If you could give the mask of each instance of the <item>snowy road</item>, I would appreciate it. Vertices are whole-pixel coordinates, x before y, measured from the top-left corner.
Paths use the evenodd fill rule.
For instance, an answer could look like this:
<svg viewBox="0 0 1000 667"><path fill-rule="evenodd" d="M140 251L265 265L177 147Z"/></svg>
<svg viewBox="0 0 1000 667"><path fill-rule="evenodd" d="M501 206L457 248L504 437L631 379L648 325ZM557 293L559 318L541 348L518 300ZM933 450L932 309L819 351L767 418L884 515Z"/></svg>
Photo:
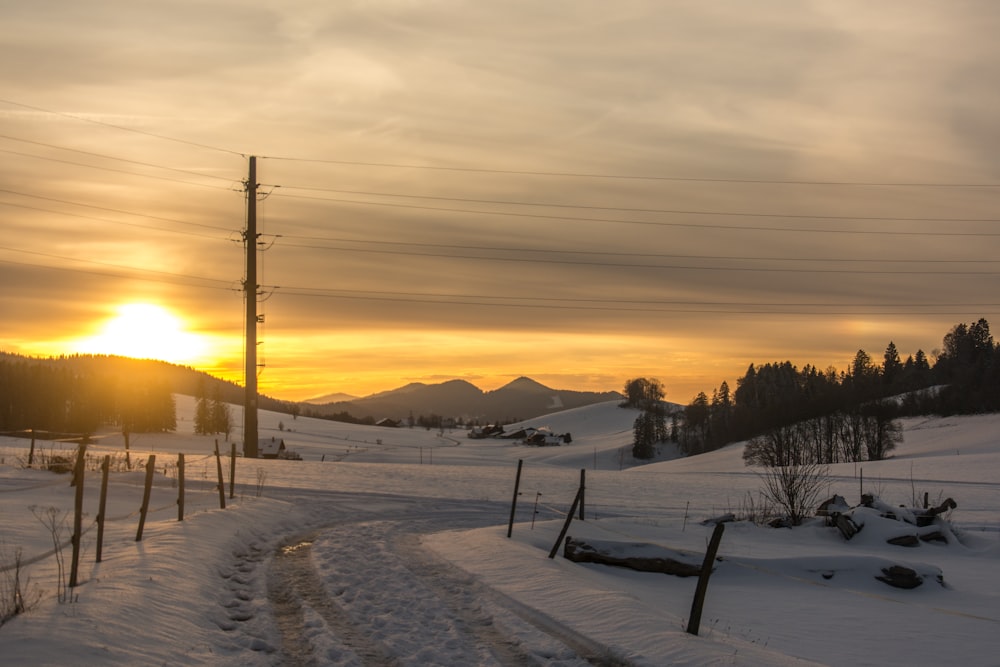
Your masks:
<svg viewBox="0 0 1000 667"><path fill-rule="evenodd" d="M267 596L282 642L275 659L282 665L403 666L432 664L462 666L473 665L573 667L583 665L623 665L628 663L611 655L609 649L477 583L473 578L421 546L421 535L448 530L463 530L497 524L506 509L499 504L382 497L362 501L344 496L313 507L316 515L338 517L321 528L293 536L277 548L266 567Z"/></svg>

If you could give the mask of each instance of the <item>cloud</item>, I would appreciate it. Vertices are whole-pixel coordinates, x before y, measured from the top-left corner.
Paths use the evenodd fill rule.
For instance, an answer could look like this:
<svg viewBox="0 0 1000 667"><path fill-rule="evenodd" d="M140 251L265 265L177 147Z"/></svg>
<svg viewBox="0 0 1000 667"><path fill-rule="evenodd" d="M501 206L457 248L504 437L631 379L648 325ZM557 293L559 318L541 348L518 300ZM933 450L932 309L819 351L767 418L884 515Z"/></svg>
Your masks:
<svg viewBox="0 0 1000 667"><path fill-rule="evenodd" d="M991 3L733 2L440 2L240 3L221 1L162 5L104 2L88 6L20 3L6 11L0 47L4 93L0 210L8 233L0 262L9 289L0 306L26 314L4 345L69 337L103 301L156 296L186 309L208 329L239 335L239 288L247 154L259 155L261 260L269 383L319 395L323 378L354 394L401 377L504 377L522 374L618 387L625 377L647 374L706 389L758 360L843 365L858 347L931 348L954 322L992 315L997 188L937 187L948 184L993 182L997 175L995 39L998 11ZM933 183L914 187L856 185L866 183ZM105 273L94 261L127 267Z"/></svg>

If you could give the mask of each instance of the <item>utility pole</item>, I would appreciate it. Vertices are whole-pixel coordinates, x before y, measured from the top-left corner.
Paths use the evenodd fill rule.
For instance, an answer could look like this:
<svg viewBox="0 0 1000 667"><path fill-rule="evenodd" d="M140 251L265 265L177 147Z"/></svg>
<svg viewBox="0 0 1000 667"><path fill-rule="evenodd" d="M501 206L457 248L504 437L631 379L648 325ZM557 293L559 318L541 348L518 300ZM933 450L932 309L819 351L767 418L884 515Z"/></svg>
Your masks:
<svg viewBox="0 0 1000 667"><path fill-rule="evenodd" d="M245 321L245 389L244 412L244 442L243 453L246 458L258 458L258 402L257 379L257 297L259 287L257 283L257 252L256 205L257 197L256 156L250 156L248 180L246 184L247 200L247 220L244 238L246 253L246 273L244 285L246 314Z"/></svg>

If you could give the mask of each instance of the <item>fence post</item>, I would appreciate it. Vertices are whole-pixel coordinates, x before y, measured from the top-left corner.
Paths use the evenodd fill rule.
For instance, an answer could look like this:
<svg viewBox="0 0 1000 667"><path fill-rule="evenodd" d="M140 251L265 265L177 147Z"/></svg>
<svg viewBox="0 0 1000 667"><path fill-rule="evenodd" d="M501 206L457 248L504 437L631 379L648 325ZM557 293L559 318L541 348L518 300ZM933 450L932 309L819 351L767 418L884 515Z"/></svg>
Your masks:
<svg viewBox="0 0 1000 667"><path fill-rule="evenodd" d="M185 490L185 457L184 453L179 453L177 465L178 473L178 521L184 521Z"/></svg>
<svg viewBox="0 0 1000 667"><path fill-rule="evenodd" d="M586 473L585 469L580 469L580 481L579 492L580 496L579 511L579 519L584 521L585 517L584 505L585 507L585 483Z"/></svg>
<svg viewBox="0 0 1000 667"><path fill-rule="evenodd" d="M577 493L574 500L563 527L553 547L548 556L549 559L553 559L555 556L567 533L582 496L582 489L578 489Z"/></svg>
<svg viewBox="0 0 1000 667"><path fill-rule="evenodd" d="M516 506L519 493L519 486L523 463L523 459L519 459L517 469L512 503L508 528L507 537L510 538L512 534L512 529L515 517Z"/></svg>
<svg viewBox="0 0 1000 667"><path fill-rule="evenodd" d="M698 635L702 612L709 579L724 529L724 523L717 523L714 530L705 555L692 604L691 612L687 630L688 634Z"/></svg>
<svg viewBox="0 0 1000 667"><path fill-rule="evenodd" d="M218 482L218 486L220 505L220 509L226 509L225 494L225 487L222 468L221 459L217 438L215 441L215 449L214 451L217 463Z"/></svg>
<svg viewBox="0 0 1000 667"><path fill-rule="evenodd" d="M141 541L149 503L152 482L155 469L155 455L150 455L147 461L146 468L146 472L143 497L142 505L140 509L140 520L135 541Z"/></svg>
<svg viewBox="0 0 1000 667"><path fill-rule="evenodd" d="M231 445L231 450L230 457L231 455L230 468L230 491L229 495L230 499L234 499L235 489L236 457L236 445L234 441Z"/></svg>
<svg viewBox="0 0 1000 667"><path fill-rule="evenodd" d="M69 584L71 588L78 586L78 574L80 549L82 534L82 520L86 445L81 443L78 450L78 454L74 472L75 482L74 525L72 540L73 549Z"/></svg>
<svg viewBox="0 0 1000 667"><path fill-rule="evenodd" d="M102 476L99 505L97 520L98 526L96 552L96 562L102 562L102 554L106 507L108 481L110 461L110 455L105 455L102 464Z"/></svg>

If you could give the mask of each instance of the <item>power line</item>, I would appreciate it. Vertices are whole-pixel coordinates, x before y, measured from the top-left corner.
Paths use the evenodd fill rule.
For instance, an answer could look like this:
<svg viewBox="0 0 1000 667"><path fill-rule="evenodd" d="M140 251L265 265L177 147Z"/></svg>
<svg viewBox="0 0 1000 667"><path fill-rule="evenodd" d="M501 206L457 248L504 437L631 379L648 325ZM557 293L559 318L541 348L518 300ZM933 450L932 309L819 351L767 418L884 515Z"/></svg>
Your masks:
<svg viewBox="0 0 1000 667"><path fill-rule="evenodd" d="M474 255L459 255L439 253L426 253L398 250L317 246L298 244L283 244L288 247L294 247L360 253L483 261L493 261L555 265L589 266L609 268L652 269L667 270L774 273L848 274L861 275L1000 275L1000 271L989 271L971 270L967 271L951 270L930 271L926 270L893 270L793 268L696 266L682 265L642 264L606 262L597 262L544 258L510 257L498 257Z"/></svg>
<svg viewBox="0 0 1000 667"><path fill-rule="evenodd" d="M64 151L131 164L176 172L198 177L211 178L231 182L235 181L233 179L215 175L146 162L140 161L62 146L0 134L0 139L4 139ZM6 151L17 154L56 161L61 161L54 158L18 153L11 151ZM101 168L90 165L68 162L66 164L95 168ZM119 172L123 173L134 173L132 172Z"/></svg>
<svg viewBox="0 0 1000 667"><path fill-rule="evenodd" d="M824 308L837 307L860 308L941 308L945 307L968 308L1000 308L1000 303L965 303L959 302L906 304L880 302L874 303L860 303L778 302L708 301L649 299L554 297L452 293L445 294L426 292L375 290L358 290L354 289L268 286L268 289L279 290L283 294L289 294L293 291L300 292L300 296L310 295L323 296L381 297L390 296L401 299L424 298L502 300L510 300L546 303L619 304L698 306L787 308Z"/></svg>
<svg viewBox="0 0 1000 667"><path fill-rule="evenodd" d="M617 252L605 251L554 249L544 248L525 248L506 246L484 246L393 241L366 240L332 237L321 237L287 234L280 234L280 238L284 239L338 243L351 243L372 245L469 250L486 252L543 253L548 256L555 255L583 255L621 257L679 259L790 262L820 262L892 264L897 263L977 263L995 264L1000 263L1000 259L942 259L938 258L904 259L882 258L875 259L855 258L787 257L757 257L747 256ZM314 247L297 245L294 247Z"/></svg>
<svg viewBox="0 0 1000 667"><path fill-rule="evenodd" d="M184 286L231 291L241 291L234 285L240 281L234 281L161 271L151 269L131 267L96 261L62 256L52 254L0 246L0 250L44 257L48 258L94 265L129 273L125 277L120 273L69 267L63 267L0 259L0 263L52 270L76 272L118 278L126 277L130 279L184 285ZM220 285L189 284L183 280L213 283Z"/></svg>
<svg viewBox="0 0 1000 667"><path fill-rule="evenodd" d="M173 142L209 150L246 157L244 153L201 143L128 127L64 112L60 112L0 98L0 103L6 104L39 112L67 118L82 122L89 123Z"/></svg>
<svg viewBox="0 0 1000 667"><path fill-rule="evenodd" d="M546 177L674 182L803 186L878 187L921 188L999 188L1000 183L964 182L953 183L933 182L897 182L835 181L792 179L721 178L577 172L505 169L478 167L462 167L452 166L340 160L289 156L261 156L261 159L307 163L402 169ZM0 99L0 103L75 120L191 146L246 158L247 153L112 123L65 112L56 111L7 99Z"/></svg>
<svg viewBox="0 0 1000 667"><path fill-rule="evenodd" d="M689 177L572 172L519 170L391 163L341 160L284 156L262 156L261 159L350 166L475 173L551 177L622 180L740 184L756 184L802 186L825 186L927 188L1000 188L1000 183L882 182L761 179Z"/></svg>
<svg viewBox="0 0 1000 667"><path fill-rule="evenodd" d="M5 193L35 199L104 211L124 214L149 219L229 232L233 230L226 228L200 223L196 223L178 219L152 215L131 211L100 206L39 195L30 194L4 188L0 188L0 193Z"/></svg>
<svg viewBox="0 0 1000 667"><path fill-rule="evenodd" d="M124 174L126 175L153 179L186 185L216 189L224 189L229 190L233 188L223 188L220 186L198 183L149 174L145 174L131 171L81 163L46 156L42 156L6 149L0 149L0 152L8 154L48 161L79 167Z"/></svg>
<svg viewBox="0 0 1000 667"><path fill-rule="evenodd" d="M299 195L280 194L276 192L275 196L287 197L364 206L374 206L461 214L550 220L574 222L588 222L677 228L718 229L734 231L765 231L770 232L897 236L960 237L1000 237L1000 232L893 231L887 230L854 230L819 228L815 229L753 225L740 226L711 223L696 223L674 222L553 215L549 214L452 208L409 204L314 197ZM763 214L749 215L717 213L721 216L732 215L739 217L767 217ZM709 212L690 212L691 215L714 215ZM996 220L977 220L973 222L1000 222L1000 218ZM929 220L925 222L948 222L949 220ZM866 220L862 218L846 218L861 221ZM895 221L907 221L901 218Z"/></svg>
<svg viewBox="0 0 1000 667"><path fill-rule="evenodd" d="M596 306L528 303L501 303L463 300L461 301L430 298L417 302L423 304L451 305L464 307L475 306L510 308L528 308L532 309L619 312L720 315L797 315L801 316L830 315L846 316L851 315L872 315L871 310L830 311L828 306L817 306L823 310L789 310L776 307L768 310L756 310L744 308L713 309L707 308L673 308L627 307L607 305ZM279 294L290 296L372 301L379 302L414 303L412 296L365 296L338 294L328 294L282 289ZM939 312L918 310L912 311L878 312L878 316L908 316L959 315L964 313L973 312L981 316L993 313L983 313L980 305L970 305L975 311L943 311ZM944 307L961 307L957 305L943 304Z"/></svg>
<svg viewBox="0 0 1000 667"><path fill-rule="evenodd" d="M176 234L215 240L220 240L220 237L206 234L200 234L196 232L171 229L167 229L136 223L121 221L69 212L31 206L9 202L0 201L0 206L6 206L70 217L96 221L112 224ZM222 228L217 228L224 231L228 231L232 234L234 230L225 230Z"/></svg>
<svg viewBox="0 0 1000 667"><path fill-rule="evenodd" d="M605 206L561 203L467 198L345 190L284 185L277 196L310 198L305 196L286 194L286 190L301 190L371 196L492 205L603 211L617 211L629 213L640 213L703 216L724 217L743 217L777 219L823 220L891 222L952 222L975 223L1000 223L1000 218L958 218L832 215L816 214L791 214L736 211L735 212ZM343 201L338 199L327 199L331 201ZM325 198L315 198L321 200L328 200Z"/></svg>

